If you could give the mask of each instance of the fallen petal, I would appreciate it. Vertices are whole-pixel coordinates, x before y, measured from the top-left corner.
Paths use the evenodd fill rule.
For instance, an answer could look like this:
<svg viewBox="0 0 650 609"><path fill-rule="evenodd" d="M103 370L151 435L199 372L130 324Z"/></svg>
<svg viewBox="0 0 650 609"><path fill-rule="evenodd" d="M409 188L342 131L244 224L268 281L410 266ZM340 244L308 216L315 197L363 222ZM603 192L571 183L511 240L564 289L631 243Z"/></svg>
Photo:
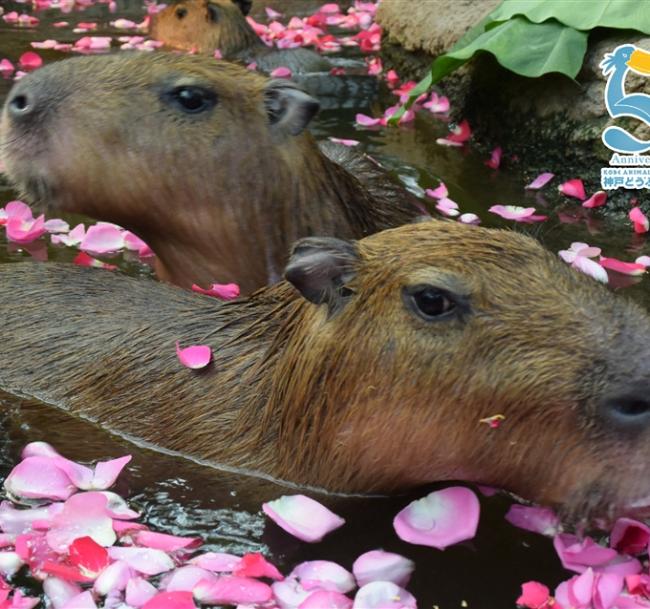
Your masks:
<svg viewBox="0 0 650 609"><path fill-rule="evenodd" d="M546 185L550 181L555 177L555 174L549 172L545 172L536 177L532 182L524 188L531 190L536 190L540 189Z"/></svg>
<svg viewBox="0 0 650 609"><path fill-rule="evenodd" d="M205 367L210 363L212 356L212 352L210 346L199 345L195 345L181 349L178 341L176 343L176 352L181 364L190 369L201 369Z"/></svg>
<svg viewBox="0 0 650 609"><path fill-rule="evenodd" d="M358 591L355 597L353 605L353 609L417 609L416 599L408 592L392 582L377 581L366 584Z"/></svg>
<svg viewBox="0 0 650 609"><path fill-rule="evenodd" d="M283 496L276 500L263 504L262 508L265 514L279 526L289 533L300 539L311 543L319 541L327 534L343 525L345 520L332 512L324 506L316 501L303 495L295 495L291 496Z"/></svg>
<svg viewBox="0 0 650 609"><path fill-rule="evenodd" d="M360 587L374 581L390 581L402 587L407 586L415 566L414 562L398 554L379 550L375 550L364 553L355 560L352 569L357 582Z"/></svg>
<svg viewBox="0 0 650 609"><path fill-rule="evenodd" d="M572 179L565 182L558 187L558 189L562 194L582 200L586 199L586 196L582 180L578 179Z"/></svg>
<svg viewBox="0 0 650 609"><path fill-rule="evenodd" d="M607 193L603 191L599 191L594 193L591 197L582 203L582 207L587 208L594 208L599 207L605 205L607 200Z"/></svg>
<svg viewBox="0 0 650 609"><path fill-rule="evenodd" d="M401 539L410 543L435 547L439 549L444 549L449 546L474 537L478 524L480 509L477 497L471 490L464 487L450 487L439 491L435 491L421 499L415 501L398 513L393 522L396 533Z"/></svg>

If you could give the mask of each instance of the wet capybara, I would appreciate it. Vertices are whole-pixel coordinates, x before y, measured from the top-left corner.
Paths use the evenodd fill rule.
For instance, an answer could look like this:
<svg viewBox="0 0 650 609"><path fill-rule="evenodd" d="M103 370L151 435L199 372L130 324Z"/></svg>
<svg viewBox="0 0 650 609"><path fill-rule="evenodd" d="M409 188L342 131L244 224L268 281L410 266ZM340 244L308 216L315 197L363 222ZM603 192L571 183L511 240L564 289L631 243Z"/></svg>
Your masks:
<svg viewBox="0 0 650 609"><path fill-rule="evenodd" d="M247 299L226 304L170 286L77 267L28 263L1 267L0 389L37 398L101 424L104 428L200 459L253 470L303 485L348 492L395 491L437 480L462 479L502 487L529 499L562 507L566 516L595 517L635 511L650 504L650 319L643 310L569 267L529 237L517 233L442 222L423 222L385 231L357 242L313 237L298 241L288 264L285 282L259 291ZM176 358L174 344L209 344L213 349L213 362L202 372L185 369ZM499 413L506 418L497 430L479 420Z"/></svg>
<svg viewBox="0 0 650 609"><path fill-rule="evenodd" d="M168 46L185 50L211 54L218 49L224 59L256 64L258 70L268 73L279 67L289 67L293 73L326 72L333 66L328 60L312 50L303 48L289 49L279 49L267 46L255 32L244 16L250 11L252 2L247 0L177 0L152 17L150 32L151 37L164 43Z"/></svg>
<svg viewBox="0 0 650 609"><path fill-rule="evenodd" d="M354 239L410 221L422 213L419 201L370 158L331 142L319 147L304 129L319 107L315 100L287 80L272 80L235 65L205 57L167 54L126 53L117 55L75 58L52 64L23 78L10 92L2 115L0 148L9 178L29 201L119 224L143 238L157 254L159 276L187 288L193 283L237 282L245 293L279 279L293 241L316 233Z"/></svg>

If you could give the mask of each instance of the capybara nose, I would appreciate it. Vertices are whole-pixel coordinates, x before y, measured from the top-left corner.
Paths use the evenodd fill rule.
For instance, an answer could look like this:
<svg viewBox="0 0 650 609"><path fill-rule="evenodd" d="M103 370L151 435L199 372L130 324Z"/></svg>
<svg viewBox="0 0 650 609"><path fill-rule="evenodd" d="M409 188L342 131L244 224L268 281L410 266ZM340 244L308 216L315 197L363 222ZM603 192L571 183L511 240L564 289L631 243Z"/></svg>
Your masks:
<svg viewBox="0 0 650 609"><path fill-rule="evenodd" d="M635 388L624 391L618 394L610 395L601 402L601 414L608 420L615 425L621 426L632 429L637 429L641 430L650 424L650 386L645 391L640 388Z"/></svg>
<svg viewBox="0 0 650 609"><path fill-rule="evenodd" d="M15 93L9 100L7 105L9 116L14 119L23 120L33 113L35 106L33 96L27 91L22 90Z"/></svg>

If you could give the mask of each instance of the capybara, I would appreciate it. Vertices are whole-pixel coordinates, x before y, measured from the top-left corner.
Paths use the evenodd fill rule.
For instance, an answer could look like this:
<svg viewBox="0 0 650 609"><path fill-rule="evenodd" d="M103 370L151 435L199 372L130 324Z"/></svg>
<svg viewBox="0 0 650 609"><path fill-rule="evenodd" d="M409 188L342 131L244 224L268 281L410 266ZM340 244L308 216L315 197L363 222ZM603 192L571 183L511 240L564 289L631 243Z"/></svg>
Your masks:
<svg viewBox="0 0 650 609"><path fill-rule="evenodd" d="M153 17L150 31L151 37L162 42L171 47L202 53L213 53L218 49L224 59L240 61L246 63L255 63L258 69L267 73L279 67L289 67L293 73L326 72L332 68L332 64L325 58L313 51L305 48L287 49L280 49L269 47L262 42L244 16L250 11L252 2L245 0L176 0Z"/></svg>
<svg viewBox="0 0 650 609"><path fill-rule="evenodd" d="M316 234L356 238L405 223L423 213L419 200L369 158L330 141L319 148L305 128L318 108L318 102L287 80L272 80L238 66L206 57L166 54L128 53L115 55L75 58L49 65L23 78L10 92L1 118L2 152L8 176L28 200L122 225L143 238L157 254L159 276L187 288L193 283L237 282L245 293L279 279L292 243L299 238Z"/></svg>
<svg viewBox="0 0 650 609"><path fill-rule="evenodd" d="M33 396L123 434L204 460L253 470L303 485L348 492L397 491L436 480L459 479L500 486L529 499L563 507L565 514L596 517L632 511L650 505L650 319L642 309L569 267L529 237L513 232L431 221L407 225L355 241L310 237L296 243L282 282L238 302L222 303L170 286L72 266L29 263L1 266L0 388L19 394ZM203 372L184 369L175 355L175 341L181 345L208 344L213 348L213 362ZM506 418L496 430L479 420L499 413Z"/></svg>

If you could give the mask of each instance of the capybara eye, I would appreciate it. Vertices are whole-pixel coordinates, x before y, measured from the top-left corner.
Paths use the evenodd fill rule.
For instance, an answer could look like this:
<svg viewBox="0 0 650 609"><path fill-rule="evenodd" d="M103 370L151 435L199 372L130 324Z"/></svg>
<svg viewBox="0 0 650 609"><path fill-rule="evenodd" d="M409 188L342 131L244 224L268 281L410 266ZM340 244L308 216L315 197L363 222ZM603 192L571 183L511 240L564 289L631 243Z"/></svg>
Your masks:
<svg viewBox="0 0 650 609"><path fill-rule="evenodd" d="M175 88L170 92L164 96L169 101L178 108L184 112L193 114L203 112L209 110L215 106L216 102L216 94L210 90L195 86L181 86Z"/></svg>
<svg viewBox="0 0 650 609"><path fill-rule="evenodd" d="M405 299L410 308L416 312L420 317L427 321L438 320L447 318L457 309L457 304L446 291L432 286L422 285L406 288L404 294Z"/></svg>
<svg viewBox="0 0 650 609"><path fill-rule="evenodd" d="M180 7L178 8L177 8L175 13L177 18L180 19L184 18L187 14L188 12L186 8Z"/></svg>

